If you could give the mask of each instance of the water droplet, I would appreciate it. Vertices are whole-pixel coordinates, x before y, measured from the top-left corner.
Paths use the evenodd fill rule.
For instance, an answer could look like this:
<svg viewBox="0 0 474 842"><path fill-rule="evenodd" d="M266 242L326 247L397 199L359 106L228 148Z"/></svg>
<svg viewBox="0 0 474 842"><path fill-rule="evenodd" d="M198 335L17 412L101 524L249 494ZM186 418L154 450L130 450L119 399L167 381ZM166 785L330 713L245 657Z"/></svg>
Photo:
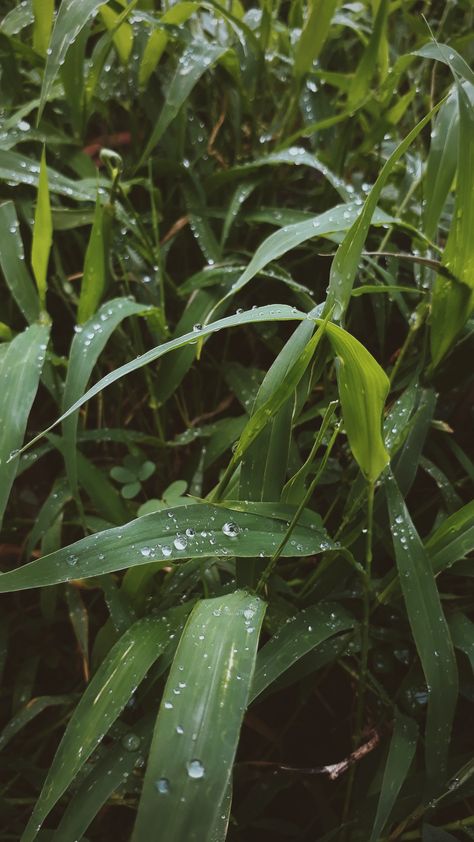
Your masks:
<svg viewBox="0 0 474 842"><path fill-rule="evenodd" d="M149 558L152 553L152 549L150 547L146 546L142 548L141 548L140 552L142 556Z"/></svg>
<svg viewBox="0 0 474 842"><path fill-rule="evenodd" d="M201 323L197 323L193 325L193 330L194 332L198 332L202 330L203 329L203 325Z"/></svg>
<svg viewBox="0 0 474 842"><path fill-rule="evenodd" d="M168 557L171 555L172 551L170 547L165 545L161 549L162 554L164 557Z"/></svg>
<svg viewBox="0 0 474 842"><path fill-rule="evenodd" d="M158 793L165 795L169 793L170 789L170 784L168 779L163 777L156 781L154 785Z"/></svg>
<svg viewBox="0 0 474 842"><path fill-rule="evenodd" d="M200 760L194 759L187 763L187 768L188 776L193 779L201 779L204 777L205 771L204 767Z"/></svg>
<svg viewBox="0 0 474 842"><path fill-rule="evenodd" d="M78 560L78 556L73 554L69 556L68 556L66 560L67 560L67 564L70 566L74 566L76 565Z"/></svg>
<svg viewBox="0 0 474 842"><path fill-rule="evenodd" d="M140 737L133 733L129 733L124 735L121 741L122 746L128 751L135 751L139 749L141 742Z"/></svg>
<svg viewBox="0 0 474 842"><path fill-rule="evenodd" d="M236 523L232 521L228 521L223 525L222 530L223 534L231 538L235 538L240 533L240 529Z"/></svg>
<svg viewBox="0 0 474 842"><path fill-rule="evenodd" d="M177 535L173 542L175 548L180 551L184 551L185 550L187 546L187 542L184 536L178 535Z"/></svg>

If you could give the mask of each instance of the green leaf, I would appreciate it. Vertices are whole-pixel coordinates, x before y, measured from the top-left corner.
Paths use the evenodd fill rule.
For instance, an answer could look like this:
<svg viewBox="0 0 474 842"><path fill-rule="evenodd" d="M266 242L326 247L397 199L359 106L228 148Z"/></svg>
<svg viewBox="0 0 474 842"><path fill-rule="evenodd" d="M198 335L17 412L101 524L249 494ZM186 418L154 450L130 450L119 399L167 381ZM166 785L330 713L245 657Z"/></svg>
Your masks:
<svg viewBox="0 0 474 842"><path fill-rule="evenodd" d="M96 13L100 6L104 5L104 0L82 0L78 2L74 0L62 0L56 18L48 52L41 92L37 118L39 123L46 103L51 93L54 82L65 59L68 50L86 24Z"/></svg>
<svg viewBox="0 0 474 842"><path fill-rule="evenodd" d="M364 53L355 73L349 92L347 104L349 108L354 109L358 108L365 99L369 91L371 82L375 72L377 64L377 57L379 53L380 47L385 37L385 33L389 4L388 0L380 0L376 13L372 32Z"/></svg>
<svg viewBox="0 0 474 842"><path fill-rule="evenodd" d="M224 301L237 293L270 263L277 260L285 254L311 239L323 237L336 232L347 230L349 226L354 225L360 210L356 203L337 206L323 213L306 220L285 226L267 237L256 250L250 262L238 280L232 284L232 288L221 300L211 312L208 318L212 317L213 312L219 308ZM382 224L386 218L381 212L377 211L371 224Z"/></svg>
<svg viewBox="0 0 474 842"><path fill-rule="evenodd" d="M38 162L22 154L9 150L0 149L0 180L15 184L24 184L28 186L38 186L40 169ZM48 167L49 194L58 194L74 200L92 202L96 200L97 192L97 181L102 186L108 183L102 179L84 179L76 181L63 175Z"/></svg>
<svg viewBox="0 0 474 842"><path fill-rule="evenodd" d="M453 92L442 105L437 116L433 127L425 177L423 181L425 201L424 214L424 230L427 237L431 239L435 237L439 219L454 179L458 161L459 111L457 96Z"/></svg>
<svg viewBox="0 0 474 842"><path fill-rule="evenodd" d="M137 622L122 636L109 653L86 688L73 714L54 757L41 793L27 826L21 838L21 842L32 842L36 837L41 825L48 814L61 797L121 712L132 694L156 659L162 654L168 643L170 630L174 627L169 618L150 618Z"/></svg>
<svg viewBox="0 0 474 842"><path fill-rule="evenodd" d="M49 193L47 169L46 164L45 149L43 148L41 160L33 234L31 261L37 285L41 309L45 309L45 305L47 286L47 272L52 241L52 235L53 229Z"/></svg>
<svg viewBox="0 0 474 842"><path fill-rule="evenodd" d="M97 200L93 224L85 256L83 276L77 316L78 323L83 324L94 315L100 302L107 283L111 225L113 217L113 207L109 204L103 206L98 196Z"/></svg>
<svg viewBox="0 0 474 842"><path fill-rule="evenodd" d="M124 735L124 745L121 740L113 744L102 758L98 760L86 777L82 780L67 807L56 831L57 838L64 842L75 842L82 838L91 822L115 791L119 789L128 778L133 780L135 768L142 764L148 750L151 737L153 722L152 717L148 716L138 724L134 724L133 729L128 735Z"/></svg>
<svg viewBox="0 0 474 842"><path fill-rule="evenodd" d="M462 85L458 85L459 119L459 157L455 207L448 239L441 262L458 281L453 281L443 275L437 275L433 293L431 320L431 352L434 366L438 365L460 333L474 306L474 239L472 235L474 228L474 108Z"/></svg>
<svg viewBox="0 0 474 842"><path fill-rule="evenodd" d="M39 587L80 578L86 578L147 563L160 562L164 567L191 558L215 558L229 556L248 558L256 556L271 557L286 532L286 520L270 516L264 508L263 515L258 514L258 508L253 508L251 512L237 511L231 507L215 506L205 503L195 503L149 514L121 526L91 535L75 543L14 570L0 575L0 593ZM284 557L313 555L319 551L330 549L332 545L318 515L307 512L308 520L301 518L293 533L294 544L288 542L282 553ZM287 507L287 512L294 514L295 507Z"/></svg>
<svg viewBox="0 0 474 842"><path fill-rule="evenodd" d="M155 69L169 41L169 35L166 30L157 28L152 32L144 49L139 71L139 83L141 87L145 87L151 75ZM160 19L160 24L180 24L185 22L199 7L199 3L183 1L184 2L177 2L163 13Z"/></svg>
<svg viewBox="0 0 474 842"><path fill-rule="evenodd" d="M443 829L424 823L423 825L422 838L422 842L457 842L457 838Z"/></svg>
<svg viewBox="0 0 474 842"><path fill-rule="evenodd" d="M197 338L204 338L226 328L245 324L270 322L275 321L300 321L307 318L305 314L292 307L285 305L266 305L261 307L232 315L204 326L199 330L192 330L152 349L113 371L100 380L81 397L74 402L56 421L41 434L33 439L29 444L29 447L55 426L80 408L85 402L122 377L139 369L143 366L158 359L173 350L196 343Z"/></svg>
<svg viewBox="0 0 474 842"><path fill-rule="evenodd" d="M415 754L418 737L418 727L414 720L400 713L397 708L395 716L394 727L387 759L384 771L380 795L375 818L369 842L377 842L389 818L403 784L407 776Z"/></svg>
<svg viewBox="0 0 474 842"><path fill-rule="evenodd" d="M34 23L33 32L33 47L41 56L46 57L53 23L55 0L33 0Z"/></svg>
<svg viewBox="0 0 474 842"><path fill-rule="evenodd" d="M465 60L452 46L442 43L431 41L413 53L415 55L440 61L450 67L460 76L474 85L474 72L469 66Z"/></svg>
<svg viewBox="0 0 474 842"><path fill-rule="evenodd" d="M13 458L22 444L30 411L37 391L43 365L50 329L48 325L35 324L29 327L9 343L4 354L0 358L0 527L12 485L18 469L18 459Z"/></svg>
<svg viewBox="0 0 474 842"><path fill-rule="evenodd" d="M449 626L454 646L465 654L469 660L471 668L474 672L474 623L464 614L458 611L450 616L449 621Z"/></svg>
<svg viewBox="0 0 474 842"><path fill-rule="evenodd" d="M250 696L252 702L300 659L323 642L355 626L355 619L341 606L334 603L325 603L307 608L287 620L265 646L259 651Z"/></svg>
<svg viewBox="0 0 474 842"><path fill-rule="evenodd" d="M82 394L99 357L112 334L124 318L149 312L151 308L124 298L117 298L106 303L76 332L71 345L68 368L64 389L62 406L63 410L68 410ZM78 412L65 418L63 425L64 456L71 489L75 492L77 487L77 442Z"/></svg>
<svg viewBox="0 0 474 842"><path fill-rule="evenodd" d="M254 669L260 629L266 605L258 598L241 591L199 602L192 612L181 638L166 685L155 728L136 822L132 838L134 842L149 842L151 827L158 827L167 842L197 841L209 839L229 783Z"/></svg>
<svg viewBox="0 0 474 842"><path fill-rule="evenodd" d="M71 705L71 696L39 696L29 700L27 704L19 710L16 711L14 716L5 726L0 733L0 750L3 750L13 737L17 734L35 718L45 710L51 707Z"/></svg>
<svg viewBox="0 0 474 842"><path fill-rule="evenodd" d="M411 131L397 147L387 160L379 174L375 183L365 201L362 211L349 230L337 251L331 267L328 296L326 302L326 312L332 309L335 319L342 319L350 300L353 285L359 266L361 255L375 209L381 193L396 164L442 104L438 103Z"/></svg>
<svg viewBox="0 0 474 842"><path fill-rule="evenodd" d="M298 79L310 72L323 47L328 36L333 15L339 4L339 0L314 0L310 5L309 14L298 41L295 51L293 69L294 75Z"/></svg>
<svg viewBox="0 0 474 842"><path fill-rule="evenodd" d="M215 64L229 47L195 40L181 55L174 75L171 80L165 95L165 102L157 122L154 127L141 159L140 165L147 159L189 96L194 87L205 72Z"/></svg>
<svg viewBox="0 0 474 842"><path fill-rule="evenodd" d="M474 548L474 501L472 501L444 520L427 541L425 546L436 574L448 568L457 561L466 557Z"/></svg>
<svg viewBox="0 0 474 842"><path fill-rule="evenodd" d="M134 37L133 33L133 29L129 22L123 21L117 26L120 15L106 5L102 5L99 10L100 15L105 25L109 31L115 31L113 35L113 42L122 63L127 65L133 46Z"/></svg>
<svg viewBox="0 0 474 842"><path fill-rule="evenodd" d="M446 765L452 725L458 692L457 668L451 639L436 586L434 574L429 559L411 519L393 476L385 481L396 561L409 621L425 677L429 695L425 733L425 751L428 786L431 794L439 792L445 782L446 774Z"/></svg>
<svg viewBox="0 0 474 842"><path fill-rule="evenodd" d="M35 322L39 316L40 308L39 299L32 279L26 266L23 245L19 228L19 224L14 203L10 200L0 204L0 265L6 282L14 299L25 318L30 323Z"/></svg>
<svg viewBox="0 0 474 842"><path fill-rule="evenodd" d="M389 459L382 435L382 420L384 405L389 389L389 381L385 373L364 346L344 330L330 323L327 328L327 334L340 362L337 372L339 391L343 415L344 425L352 452L362 471L370 482L374 482L388 463Z"/></svg>

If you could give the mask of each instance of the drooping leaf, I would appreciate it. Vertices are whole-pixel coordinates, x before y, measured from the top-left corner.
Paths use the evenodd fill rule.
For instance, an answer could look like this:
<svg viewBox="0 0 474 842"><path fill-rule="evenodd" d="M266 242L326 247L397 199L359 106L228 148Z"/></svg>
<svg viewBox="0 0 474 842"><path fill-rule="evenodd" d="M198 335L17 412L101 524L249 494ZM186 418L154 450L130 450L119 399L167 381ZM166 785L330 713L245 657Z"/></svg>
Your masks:
<svg viewBox="0 0 474 842"><path fill-rule="evenodd" d="M6 282L14 299L27 321L31 323L37 320L40 310L39 298L32 279L26 267L23 244L19 229L19 224L14 203L10 200L0 204L0 265Z"/></svg>
<svg viewBox="0 0 474 842"><path fill-rule="evenodd" d="M162 835L170 842L176 842L209 839L229 783L254 669L260 629L265 611L265 603L241 590L228 595L198 602L189 619L180 641L166 685L154 733L132 842L144 842L150 838L150 827L158 826Z"/></svg>

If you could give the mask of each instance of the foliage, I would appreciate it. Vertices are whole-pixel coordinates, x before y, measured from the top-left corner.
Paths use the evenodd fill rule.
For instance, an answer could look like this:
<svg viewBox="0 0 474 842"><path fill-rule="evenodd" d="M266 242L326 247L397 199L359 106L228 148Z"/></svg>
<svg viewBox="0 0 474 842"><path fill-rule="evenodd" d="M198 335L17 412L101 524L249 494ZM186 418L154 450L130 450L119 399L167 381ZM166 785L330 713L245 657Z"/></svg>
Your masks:
<svg viewBox="0 0 474 842"><path fill-rule="evenodd" d="M474 467L469 450L474 288L474 51L472 3L409 0L252 2L123 0L27 0L0 4L0 270L1 274L0 373L1 659L2 839L250 842L254 839L362 842L386 839L463 840L472 835L474 782L472 711L474 646L472 566Z"/></svg>

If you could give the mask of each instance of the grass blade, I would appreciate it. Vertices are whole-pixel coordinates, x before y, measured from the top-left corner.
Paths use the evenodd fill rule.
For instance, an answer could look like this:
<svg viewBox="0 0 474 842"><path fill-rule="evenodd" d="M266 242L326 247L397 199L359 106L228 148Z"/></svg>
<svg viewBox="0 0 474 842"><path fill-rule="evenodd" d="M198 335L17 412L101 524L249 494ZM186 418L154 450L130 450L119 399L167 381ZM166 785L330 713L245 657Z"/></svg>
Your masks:
<svg viewBox="0 0 474 842"><path fill-rule="evenodd" d="M345 428L353 455L368 480L374 482L388 463L389 459L382 435L382 420L385 401L389 390L389 381L385 373L365 347L345 331L330 323L327 328L327 333L334 350L340 361L337 373L339 391Z"/></svg>
<svg viewBox="0 0 474 842"><path fill-rule="evenodd" d="M33 47L41 56L46 57L49 42L52 29L54 13L54 0L33 0L34 23L33 30Z"/></svg>
<svg viewBox="0 0 474 842"><path fill-rule="evenodd" d="M430 537L425 546L431 560L435 574L447 569L456 562L466 557L474 548L474 501L471 501L446 519Z"/></svg>
<svg viewBox="0 0 474 842"><path fill-rule="evenodd" d="M431 352L434 366L438 365L456 339L473 309L474 301L474 239L472 235L474 228L474 108L462 85L458 84L459 117L459 155L456 200L452 223L447 243L443 254L442 263L460 282L454 282L442 275L437 276L433 292L431 322Z"/></svg>
<svg viewBox="0 0 474 842"><path fill-rule="evenodd" d="M157 28L151 34L145 47L141 61L139 71L139 86L145 87L150 77L157 66L169 40L169 35L167 31L162 29ZM199 7L199 3L191 2L187 0L183 0L183 2L177 2L163 13L160 19L160 23L165 24L173 24L177 25L185 22Z"/></svg>
<svg viewBox="0 0 474 842"><path fill-rule="evenodd" d="M47 272L52 241L53 230L46 163L45 149L43 148L41 160L38 186L37 201L34 224L31 260L33 270L37 285L41 310L45 308L47 285Z"/></svg>
<svg viewBox="0 0 474 842"><path fill-rule="evenodd" d="M203 74L215 64L229 47L216 44L211 44L204 41L195 41L184 51L179 60L177 68L166 92L165 103L158 120L153 129L140 163L142 164L148 157L161 138L168 127L177 115L180 109Z"/></svg>
<svg viewBox="0 0 474 842"><path fill-rule="evenodd" d="M386 487L395 555L403 595L412 632L427 684L429 696L425 734L425 751L428 785L431 795L440 791L446 779L446 763L450 740L451 730L458 690L457 667L450 635L435 582L434 574L429 559L411 519L393 476L386 479Z"/></svg>
<svg viewBox="0 0 474 842"><path fill-rule="evenodd" d="M147 515L122 526L91 535L69 546L12 571L0 575L0 593L48 585L80 578L85 578L149 563L160 562L165 566L191 558L232 556L247 558L256 556L271 557L286 532L286 521L266 513L260 515L254 504L253 511L240 511L222 506L216 507L206 503L177 507ZM312 555L323 549L330 549L332 545L318 515L308 512L308 520L301 519L293 534L298 556ZM288 557L295 555L295 549L290 545L283 550L282 555ZM294 507L287 507L288 512L294 511Z"/></svg>
<svg viewBox="0 0 474 842"><path fill-rule="evenodd" d="M166 842L199 841L208 839L216 823L218 814L229 783L254 669L260 629L265 611L265 603L241 590L228 595L199 602L191 614L180 641L165 689L155 729L132 842L149 842L151 827L158 827ZM184 800L187 809L181 809Z"/></svg>
<svg viewBox="0 0 474 842"><path fill-rule="evenodd" d="M381 790L375 818L369 842L377 842L389 818L401 788L408 774L416 749L418 738L418 727L414 720L402 714L397 709L395 717L394 727L383 777Z"/></svg>
<svg viewBox="0 0 474 842"><path fill-rule="evenodd" d="M77 317L79 324L83 324L94 315L100 302L107 283L111 227L113 216L113 208L111 204L103 205L97 197L93 224L86 252Z"/></svg>
<svg viewBox="0 0 474 842"><path fill-rule="evenodd" d="M424 184L425 205L424 210L424 230L427 237L433 239L436 234L437 225L449 191L452 186L455 175L458 159L459 109L456 95L452 93L442 105L436 118L431 136L431 141Z"/></svg>
<svg viewBox="0 0 474 842"><path fill-rule="evenodd" d="M388 0L380 0L376 13L373 28L370 39L365 49L364 53L355 73L349 92L347 104L349 108L355 109L359 107L365 100L369 91L371 82L377 65L377 58L381 44L385 37L385 32L389 5Z"/></svg>
<svg viewBox="0 0 474 842"><path fill-rule="evenodd" d="M6 282L14 299L25 318L30 323L35 322L39 316L40 308L39 299L32 279L26 267L23 245L19 228L19 224L14 203L10 200L0 204L0 265Z"/></svg>
<svg viewBox="0 0 474 842"><path fill-rule="evenodd" d="M82 0L78 2L74 0L62 0L56 18L48 52L41 93L37 119L39 124L45 106L61 66L65 59L68 50L86 24L96 13L100 6L104 5L104 0Z"/></svg>
<svg viewBox="0 0 474 842"><path fill-rule="evenodd" d="M339 0L313 0L310 6L309 14L296 47L293 68L295 77L299 79L310 72L324 45L328 35L333 15L339 4Z"/></svg>
<svg viewBox="0 0 474 842"><path fill-rule="evenodd" d="M110 301L103 305L93 317L75 334L71 346L68 369L64 388L62 409L67 410L82 395L95 365L109 338L123 319L133 315L143 314L150 310L146 306L127 299L118 298ZM67 416L63 424L64 453L69 481L72 489L77 489L77 457L76 446L78 419L78 413Z"/></svg>
<svg viewBox="0 0 474 842"><path fill-rule="evenodd" d="M170 630L175 627L170 619L161 617L141 619L127 631L114 646L86 688L73 714L50 767L42 792L20 842L32 842L36 837L43 821L73 780L123 709L132 694L151 666L163 652L168 644Z"/></svg>
<svg viewBox="0 0 474 842"><path fill-rule="evenodd" d="M361 255L375 209L382 190L396 164L437 111L442 103L438 103L410 132L396 148L384 165L375 183L366 199L361 213L351 227L337 251L331 267L329 289L326 304L326 312L333 308L333 312L336 319L342 319L350 300L353 285L360 262Z"/></svg>
<svg viewBox="0 0 474 842"><path fill-rule="evenodd" d="M18 469L18 460L13 457L22 444L29 415L38 387L49 337L49 326L36 324L31 326L12 340L0 360L0 393L1 397L0 412L0 527L12 485Z"/></svg>
<svg viewBox="0 0 474 842"><path fill-rule="evenodd" d="M260 651L258 655L250 696L252 702L301 658L323 642L344 631L354 628L355 620L343 607L338 604L327 603L304 609L286 622Z"/></svg>

